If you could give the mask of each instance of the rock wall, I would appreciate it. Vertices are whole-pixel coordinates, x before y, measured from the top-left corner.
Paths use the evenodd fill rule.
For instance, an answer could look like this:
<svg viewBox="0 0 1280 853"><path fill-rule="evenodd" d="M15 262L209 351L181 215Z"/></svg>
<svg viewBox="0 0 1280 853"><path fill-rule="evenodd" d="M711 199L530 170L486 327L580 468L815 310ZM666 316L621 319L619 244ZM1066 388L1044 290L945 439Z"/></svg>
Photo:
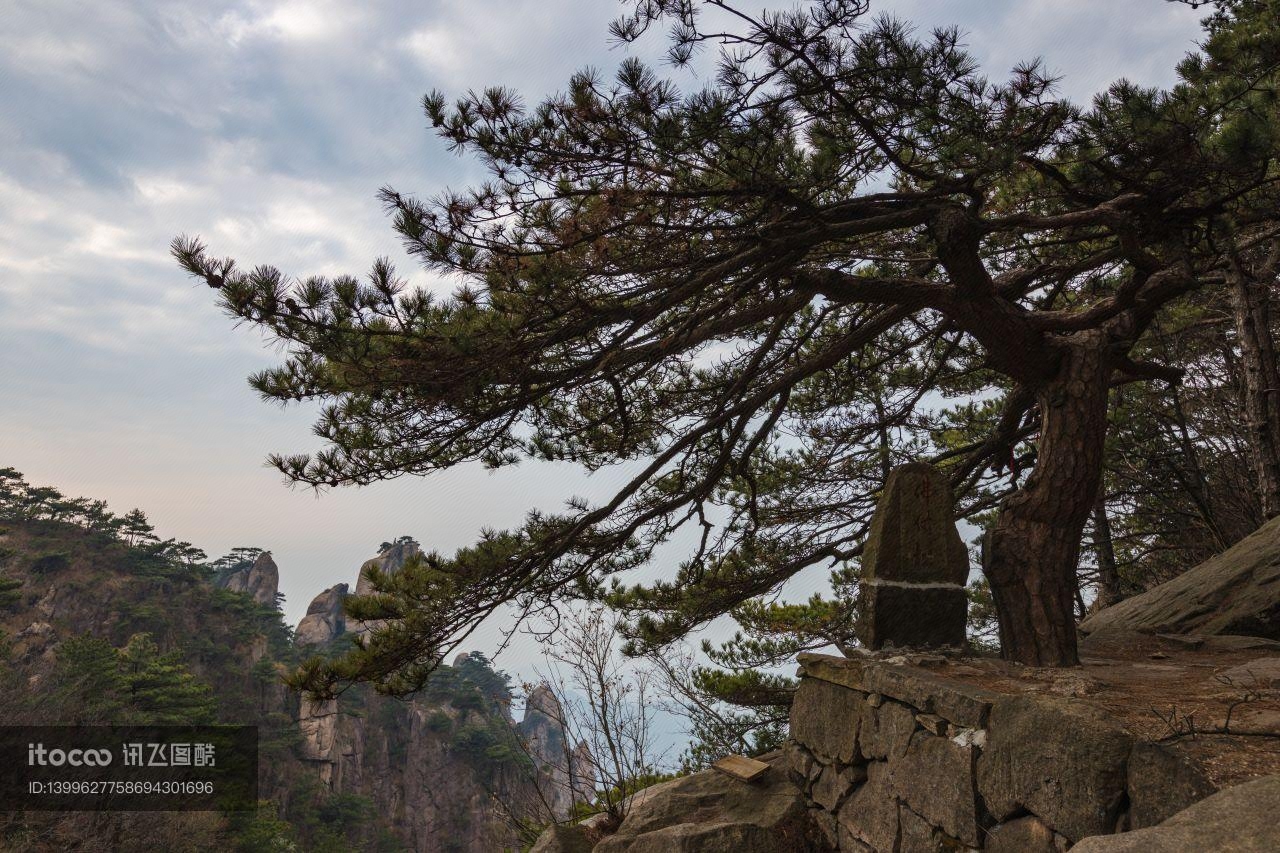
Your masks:
<svg viewBox="0 0 1280 853"><path fill-rule="evenodd" d="M323 702L302 698L296 714L300 737L296 756L330 792L368 797L398 837L411 850L481 853L521 849L511 818L526 818L545 823L549 806L557 819L567 818L575 801L589 797L589 764L573 765L573 752L565 750L559 727L552 729L549 721L558 714L558 705L548 688L537 689L521 723L514 723L505 704L464 711L449 704L417 700L403 701L369 694L355 707L347 696ZM542 772L536 776L508 762L468 762L451 743L450 732L469 725L495 720L528 739L528 755ZM566 774L566 767L574 768L573 784Z"/></svg>
<svg viewBox="0 0 1280 853"><path fill-rule="evenodd" d="M575 802L593 800L595 781L594 762L587 744L581 742L571 748L566 738L566 728L563 710L553 691L546 684L536 686L526 699L522 720L516 727L517 734L526 742L529 753L548 780L544 793L556 815L568 815Z"/></svg>
<svg viewBox="0 0 1280 853"><path fill-rule="evenodd" d="M1122 725L1088 702L1057 695L1008 695L932 673L909 657L849 659L802 654L800 685L792 711L791 738L784 752L785 770L805 795L830 844L835 850L883 853L907 851L984 850L1006 853L1057 853L1088 837L1156 825L1216 790L1197 768L1161 745L1136 739Z"/></svg>
<svg viewBox="0 0 1280 853"><path fill-rule="evenodd" d="M365 692L354 704L348 696L328 701L301 700L295 714L301 741L296 753L323 787L335 793L368 797L408 849L473 853L520 849L511 818L543 820L567 818L575 802L594 797L593 765L584 744L573 747L565 741L561 707L549 687L539 685L529 695L521 722L511 719L509 696L490 697L483 709L454 707L447 701L395 700ZM317 594L295 631L295 643L319 652L345 634L365 635L378 624L346 618L344 604L350 587L338 584ZM451 744L450 731L489 724L515 731L537 771L533 774L508 762L471 763ZM399 540L360 566L354 594L370 594L369 569L394 574L421 551L412 540ZM460 653L453 666L462 667L469 656Z"/></svg>
<svg viewBox="0 0 1280 853"><path fill-rule="evenodd" d="M435 707L416 701L407 703L374 695L358 713L339 700L316 702L303 699L297 718L302 740L296 752L300 760L312 769L320 783L331 792L368 797L405 849L451 853L487 853L521 849L515 831L500 812L503 807L518 811L536 795L526 776L497 765L488 771L468 765L449 744L447 735L432 724L437 715L447 714L455 725L464 722L468 713L447 706Z"/></svg>

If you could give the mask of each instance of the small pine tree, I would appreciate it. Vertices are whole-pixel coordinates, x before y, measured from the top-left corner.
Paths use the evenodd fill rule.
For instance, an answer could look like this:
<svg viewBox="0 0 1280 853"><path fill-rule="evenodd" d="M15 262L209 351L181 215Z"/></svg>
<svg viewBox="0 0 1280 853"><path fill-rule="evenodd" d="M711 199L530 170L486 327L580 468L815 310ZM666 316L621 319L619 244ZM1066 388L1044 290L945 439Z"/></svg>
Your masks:
<svg viewBox="0 0 1280 853"><path fill-rule="evenodd" d="M0 574L0 610L6 610L11 608L19 602L21 598L21 588L22 584L19 580Z"/></svg>
<svg viewBox="0 0 1280 853"><path fill-rule="evenodd" d="M123 524L120 533L126 543L133 546L148 542L154 542L158 539L154 534L154 528L149 522L142 510L134 508L122 517Z"/></svg>
<svg viewBox="0 0 1280 853"><path fill-rule="evenodd" d="M77 723L208 724L214 721L216 705L212 689L193 675L176 653L163 653L149 634L141 633L133 636L123 648L117 649L105 640L88 636L72 638L63 643L58 652L60 663L59 692L77 712Z"/></svg>
<svg viewBox="0 0 1280 853"><path fill-rule="evenodd" d="M200 724L213 722L216 705L211 687L197 679L175 653L162 654L150 634L136 634L118 654L118 665L131 705L150 722L161 724Z"/></svg>

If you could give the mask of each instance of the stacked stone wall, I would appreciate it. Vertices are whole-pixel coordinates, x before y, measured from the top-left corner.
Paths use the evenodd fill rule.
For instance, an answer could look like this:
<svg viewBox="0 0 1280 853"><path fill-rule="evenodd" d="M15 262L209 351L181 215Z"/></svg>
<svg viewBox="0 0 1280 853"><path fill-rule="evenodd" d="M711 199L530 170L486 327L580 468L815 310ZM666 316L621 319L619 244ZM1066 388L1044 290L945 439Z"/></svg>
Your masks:
<svg viewBox="0 0 1280 853"><path fill-rule="evenodd" d="M1027 853L1058 853L1084 838L1155 825L1215 791L1199 769L1158 744L1138 741L1104 712L1083 700L1034 694L1006 695L938 675L905 657L849 659L804 654L801 658L802 681L793 706L791 737L783 757L787 772L804 793L812 814L832 846L841 851L888 853L970 850Z"/></svg>

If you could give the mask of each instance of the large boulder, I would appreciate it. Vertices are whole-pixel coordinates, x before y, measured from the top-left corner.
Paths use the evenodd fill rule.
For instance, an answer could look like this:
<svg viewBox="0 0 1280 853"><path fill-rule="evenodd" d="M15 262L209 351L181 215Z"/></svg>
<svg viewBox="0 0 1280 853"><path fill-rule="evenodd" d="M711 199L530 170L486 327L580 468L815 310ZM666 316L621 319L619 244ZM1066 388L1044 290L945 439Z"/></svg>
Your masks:
<svg viewBox="0 0 1280 853"><path fill-rule="evenodd" d="M259 553L252 565L234 572L223 580L222 586L230 591L248 593L257 603L275 607L279 581L279 571L269 552Z"/></svg>
<svg viewBox="0 0 1280 853"><path fill-rule="evenodd" d="M1216 683L1239 689L1268 690L1280 690L1280 655L1265 656L1229 668L1215 674Z"/></svg>
<svg viewBox="0 0 1280 853"><path fill-rule="evenodd" d="M1072 853L1187 853L1191 851L1214 851L1218 853L1272 853L1280 849L1280 821L1275 820L1280 808L1280 776L1270 776L1223 790L1174 815L1157 826L1115 835L1085 838L1072 848Z"/></svg>
<svg viewBox="0 0 1280 853"><path fill-rule="evenodd" d="M300 645L322 645L328 643L345 632L346 624L343 602L348 594L348 584L341 583L327 589L316 596L309 606L306 614L298 625L295 634L296 642Z"/></svg>
<svg viewBox="0 0 1280 853"><path fill-rule="evenodd" d="M1168 582L1093 614L1079 626L1083 634L1100 634L1113 631L1136 631L1149 634L1248 635L1280 640L1280 518L1272 520L1229 549Z"/></svg>
<svg viewBox="0 0 1280 853"><path fill-rule="evenodd" d="M369 570L376 568L385 574L392 575L399 571L408 560L421 554L419 544L411 540L394 542L388 546L375 557L368 560L361 566L354 594L359 595L368 595L374 591L372 585L367 576Z"/></svg>
<svg viewBox="0 0 1280 853"><path fill-rule="evenodd" d="M419 544L411 540L402 540L388 545L376 556L364 562L359 571L353 595L361 596L370 595L375 591L368 575L371 570L376 569L389 576L398 573L408 561L420 555ZM352 619L347 622L347 630L357 635L364 635L379 627L382 623L378 620L366 621Z"/></svg>
<svg viewBox="0 0 1280 853"><path fill-rule="evenodd" d="M744 783L710 769L655 786L649 796L636 802L616 833L595 846L596 853L778 853L825 853L832 848L811 818L801 791L790 782L780 767L774 766L757 782Z"/></svg>
<svg viewBox="0 0 1280 853"><path fill-rule="evenodd" d="M988 744L977 761L978 790L992 816L1001 822L1030 811L1048 826L1072 841L1112 831L1124 802L1128 760L1134 739L1105 713L1084 703L1058 697L1028 695L1010 697L996 702L991 709Z"/></svg>
<svg viewBox="0 0 1280 853"><path fill-rule="evenodd" d="M1218 789L1198 762L1176 751L1174 747L1154 743L1140 742L1134 745L1128 764L1128 790L1130 801L1129 823L1131 828L1138 829L1154 826L1195 803L1215 793Z"/></svg>
<svg viewBox="0 0 1280 853"><path fill-rule="evenodd" d="M1033 815L1027 815L996 826L987 831L984 848L987 853L1062 853L1068 849L1069 843L1065 837L1058 834Z"/></svg>

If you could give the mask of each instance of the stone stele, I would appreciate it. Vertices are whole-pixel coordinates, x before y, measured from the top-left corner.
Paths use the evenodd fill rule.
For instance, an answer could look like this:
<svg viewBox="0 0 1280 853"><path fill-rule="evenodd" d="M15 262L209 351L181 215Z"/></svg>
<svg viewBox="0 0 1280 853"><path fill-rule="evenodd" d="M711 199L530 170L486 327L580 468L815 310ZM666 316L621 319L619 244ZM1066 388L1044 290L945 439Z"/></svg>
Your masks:
<svg viewBox="0 0 1280 853"><path fill-rule="evenodd" d="M948 481L938 469L928 463L914 462L892 469L875 512L862 557L863 578L861 621L862 642L868 649L964 646L967 600L964 587L970 570L967 551L953 520L954 500Z"/></svg>

